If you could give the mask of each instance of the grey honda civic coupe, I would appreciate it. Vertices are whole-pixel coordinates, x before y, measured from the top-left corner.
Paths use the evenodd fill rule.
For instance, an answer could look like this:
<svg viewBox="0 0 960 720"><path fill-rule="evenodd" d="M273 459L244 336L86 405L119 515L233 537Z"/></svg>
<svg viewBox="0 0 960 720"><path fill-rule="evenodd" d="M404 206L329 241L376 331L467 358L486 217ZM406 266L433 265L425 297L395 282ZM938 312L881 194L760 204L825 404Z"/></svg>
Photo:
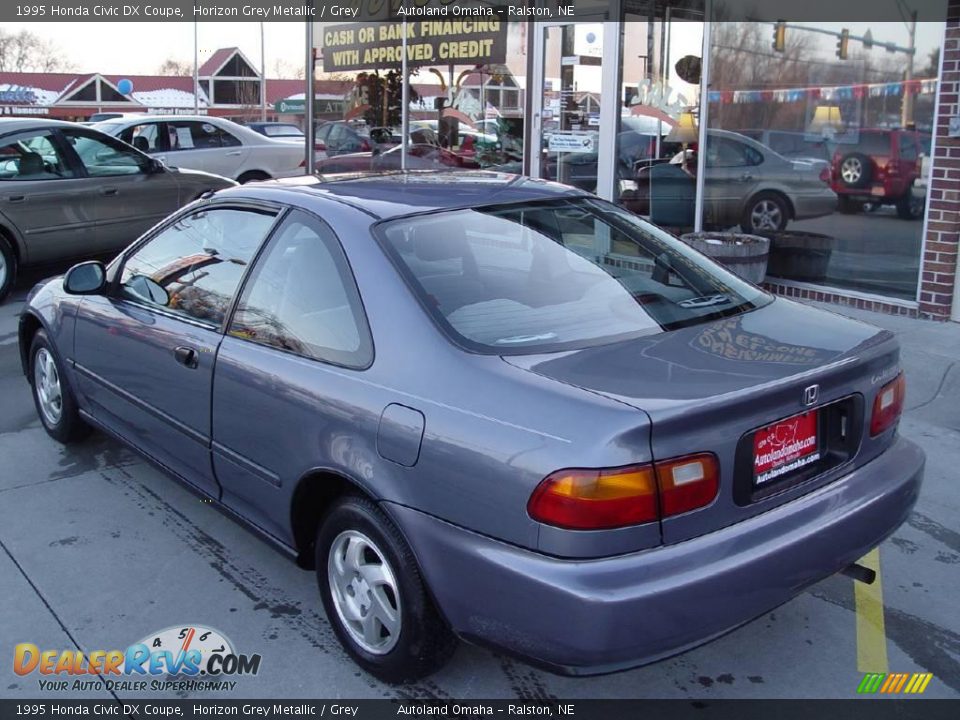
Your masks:
<svg viewBox="0 0 960 720"><path fill-rule="evenodd" d="M155 226L110 264L84 263L32 289L18 326L22 361L43 426L57 441L74 442L93 426L117 437L316 574L326 615L347 652L367 671L388 682L411 681L438 669L453 653L458 638L499 649L556 672L585 675L625 669L693 648L771 610L826 577L841 571L870 581L858 559L894 532L909 514L920 489L925 455L896 432L906 390L893 334L772 295L736 277L639 217L573 188L511 175L480 171L389 175L321 182L310 177L231 188L199 200Z"/></svg>

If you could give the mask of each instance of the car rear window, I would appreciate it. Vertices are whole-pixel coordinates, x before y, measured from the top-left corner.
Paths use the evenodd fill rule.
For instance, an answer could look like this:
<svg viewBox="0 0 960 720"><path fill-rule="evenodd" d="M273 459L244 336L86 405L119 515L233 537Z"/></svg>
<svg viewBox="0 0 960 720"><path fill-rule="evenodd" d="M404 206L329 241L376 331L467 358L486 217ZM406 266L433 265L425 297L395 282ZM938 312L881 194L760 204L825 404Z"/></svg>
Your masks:
<svg viewBox="0 0 960 720"><path fill-rule="evenodd" d="M520 354L588 347L652 334L741 313L772 301L769 295L721 268L654 226L603 201L581 198L450 211L388 221L377 228L379 239L428 312L457 344L481 353Z"/></svg>
<svg viewBox="0 0 960 720"><path fill-rule="evenodd" d="M838 150L844 152L854 151L869 155L889 155L891 151L890 133L880 132L861 132L851 136L844 135L837 138Z"/></svg>
<svg viewBox="0 0 960 720"><path fill-rule="evenodd" d="M263 125L262 128L264 135L272 137L303 137L304 133L296 126L292 125Z"/></svg>

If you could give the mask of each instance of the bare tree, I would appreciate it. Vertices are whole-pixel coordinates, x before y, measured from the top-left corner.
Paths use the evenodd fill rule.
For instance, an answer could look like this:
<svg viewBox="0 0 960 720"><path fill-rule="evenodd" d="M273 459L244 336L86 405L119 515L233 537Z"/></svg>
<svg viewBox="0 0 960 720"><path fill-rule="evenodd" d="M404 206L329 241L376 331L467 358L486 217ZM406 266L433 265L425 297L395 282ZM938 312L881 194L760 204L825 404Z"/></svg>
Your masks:
<svg viewBox="0 0 960 720"><path fill-rule="evenodd" d="M9 32L0 28L0 72L54 72L71 70L72 65L54 44L29 31Z"/></svg>
<svg viewBox="0 0 960 720"><path fill-rule="evenodd" d="M273 77L283 79L304 79L305 73L304 68L302 64L292 64L278 57L275 61L273 69Z"/></svg>
<svg viewBox="0 0 960 720"><path fill-rule="evenodd" d="M192 76L193 72L193 64L189 62L173 58L168 58L157 68L157 74L164 76Z"/></svg>

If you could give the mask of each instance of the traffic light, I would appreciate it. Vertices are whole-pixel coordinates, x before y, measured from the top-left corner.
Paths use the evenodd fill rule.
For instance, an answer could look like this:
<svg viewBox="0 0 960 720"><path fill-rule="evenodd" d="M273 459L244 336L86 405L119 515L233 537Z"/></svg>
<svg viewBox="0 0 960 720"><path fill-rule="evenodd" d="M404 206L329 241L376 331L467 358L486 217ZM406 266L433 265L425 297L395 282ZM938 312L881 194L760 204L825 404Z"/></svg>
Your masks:
<svg viewBox="0 0 960 720"><path fill-rule="evenodd" d="M784 21L778 21L774 23L772 49L777 52L785 52L786 24Z"/></svg>
<svg viewBox="0 0 960 720"><path fill-rule="evenodd" d="M836 54L839 59L844 60L848 58L849 29L843 28L837 42L837 49Z"/></svg>

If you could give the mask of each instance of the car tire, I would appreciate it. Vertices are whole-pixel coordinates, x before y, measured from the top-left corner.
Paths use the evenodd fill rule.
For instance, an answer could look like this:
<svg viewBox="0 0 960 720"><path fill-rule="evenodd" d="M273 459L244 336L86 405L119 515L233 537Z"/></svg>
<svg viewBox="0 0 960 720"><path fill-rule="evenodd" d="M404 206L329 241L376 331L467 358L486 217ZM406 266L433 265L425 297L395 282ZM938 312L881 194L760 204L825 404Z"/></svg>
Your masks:
<svg viewBox="0 0 960 720"><path fill-rule="evenodd" d="M896 201L896 209L899 218L907 220L915 220L921 218L923 215L925 203L923 199L914 197L913 192L913 183L911 182L902 196Z"/></svg>
<svg viewBox="0 0 960 720"><path fill-rule="evenodd" d="M38 415L45 429L50 436L61 443L68 444L79 441L88 435L91 429L80 416L75 396L65 373L63 364L44 329L36 331L31 343L29 354L29 378L35 405Z"/></svg>
<svg viewBox="0 0 960 720"><path fill-rule="evenodd" d="M239 176L238 183L243 184L271 179L267 173L260 171L248 171Z"/></svg>
<svg viewBox="0 0 960 720"><path fill-rule="evenodd" d="M838 197L838 207L840 212L844 214L856 214L862 212L864 209L864 203L853 199L848 196L840 195Z"/></svg>
<svg viewBox="0 0 960 720"><path fill-rule="evenodd" d="M840 182L844 187L854 189L865 188L870 181L872 176L872 162L869 156L862 153L852 152L842 156L839 164L838 175Z"/></svg>
<svg viewBox="0 0 960 720"><path fill-rule="evenodd" d="M789 208L785 199L779 194L772 192L761 192L753 197L746 205L741 220L741 228L745 233L776 232L784 230L789 220Z"/></svg>
<svg viewBox="0 0 960 720"><path fill-rule="evenodd" d="M389 683L411 682L427 676L445 664L456 648L457 640L437 610L423 581L414 555L400 532L376 503L364 497L349 495L338 500L325 515L319 527L316 543L316 570L322 601L329 621L342 645L358 665L380 680Z"/></svg>
<svg viewBox="0 0 960 720"><path fill-rule="evenodd" d="M10 244L4 236L0 235L0 303L4 300L13 288L15 282L17 270L17 259Z"/></svg>

